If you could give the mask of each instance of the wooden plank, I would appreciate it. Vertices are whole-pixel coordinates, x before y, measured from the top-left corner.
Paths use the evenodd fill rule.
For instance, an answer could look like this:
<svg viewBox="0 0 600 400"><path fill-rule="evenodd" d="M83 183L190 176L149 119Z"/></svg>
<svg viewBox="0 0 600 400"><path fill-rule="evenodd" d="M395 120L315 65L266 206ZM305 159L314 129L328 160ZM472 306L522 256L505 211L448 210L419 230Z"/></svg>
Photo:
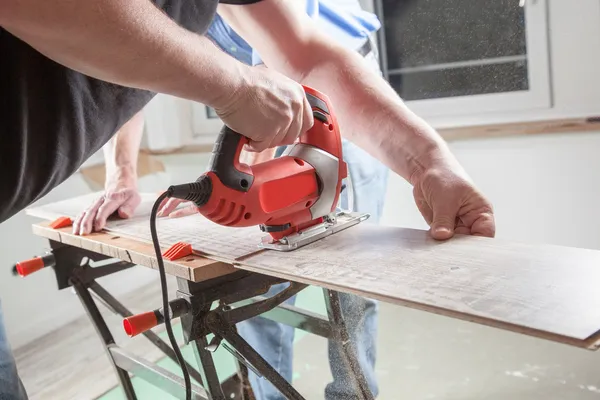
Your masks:
<svg viewBox="0 0 600 400"><path fill-rule="evenodd" d="M433 241L426 231L373 225L364 223L292 252L258 251L257 244L263 234L256 228L228 228L217 225L198 215L175 219L162 218L157 225L162 245L182 239L192 243L195 250L208 258L233 264L239 268L345 292L475 322L585 348L596 348L600 338L600 291L596 286L600 276L600 251L539 244L528 244L471 236L458 236L446 242ZM148 216L138 215L132 219L111 222L111 229L119 235L127 234L143 242L149 242ZM123 248L133 247L135 243L127 242ZM68 208L57 210L68 214Z"/></svg>
<svg viewBox="0 0 600 400"><path fill-rule="evenodd" d="M84 236L74 235L70 227L58 229L48 227L49 221L33 225L33 233L43 237L112 257L131 262L137 265L145 266L157 270L158 268L153 246L135 239L123 237L111 233L99 232ZM165 259L164 262L166 274L197 282L229 274L236 270L231 264L220 262L196 255L192 255L173 262ZM164 252L168 246L161 246Z"/></svg>
<svg viewBox="0 0 600 400"><path fill-rule="evenodd" d="M262 252L241 260L238 266L244 269L377 299L383 301L581 347L596 349L600 338L600 292L596 284L600 276L600 251L545 245L531 245L471 236L458 236L446 242L434 241L426 231L364 224L347 230L290 253Z"/></svg>

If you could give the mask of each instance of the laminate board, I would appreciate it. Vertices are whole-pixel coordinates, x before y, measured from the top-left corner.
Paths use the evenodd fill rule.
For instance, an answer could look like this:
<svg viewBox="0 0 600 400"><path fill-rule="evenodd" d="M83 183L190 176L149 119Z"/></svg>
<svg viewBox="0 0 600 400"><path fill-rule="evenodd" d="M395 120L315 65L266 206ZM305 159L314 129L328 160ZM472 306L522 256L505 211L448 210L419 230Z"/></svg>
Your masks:
<svg viewBox="0 0 600 400"><path fill-rule="evenodd" d="M363 223L292 252L258 251L257 244L263 234L256 228L226 228L215 224L198 215L175 219L161 219L157 226L163 245L182 240L192 243L194 250L204 257L232 264L239 268L381 300L390 303L428 311L586 348L596 348L600 334L600 294L596 283L600 277L600 251L551 245L522 243L471 236L459 236L444 242L432 240L426 231ZM133 237L142 242L149 242L148 216L139 215L133 218L109 223L111 232ZM67 214L73 210L65 208L63 214Z"/></svg>
<svg viewBox="0 0 600 400"><path fill-rule="evenodd" d="M549 245L535 245L471 236L459 236L443 242L433 240L426 231L364 224L344 231L290 253L263 252L244 259L240 266L245 269L378 299L387 302L420 309L568 343L588 341L584 346L595 347L600 324L600 293L596 283L600 277L600 251Z"/></svg>
<svg viewBox="0 0 600 400"><path fill-rule="evenodd" d="M257 244L265 234L257 227L239 228L234 229L219 225L208 220L198 214L182 218L158 217L156 223L160 245L165 249L178 242L190 243L198 255L210 255L214 259L227 262L250 254L258 250ZM131 218L126 219L112 218L107 221L104 231L152 244L149 218L153 204L159 195L155 194L143 193L142 201ZM26 210L29 215L51 220L63 216L75 218L92 203L94 199L101 195L101 191Z"/></svg>

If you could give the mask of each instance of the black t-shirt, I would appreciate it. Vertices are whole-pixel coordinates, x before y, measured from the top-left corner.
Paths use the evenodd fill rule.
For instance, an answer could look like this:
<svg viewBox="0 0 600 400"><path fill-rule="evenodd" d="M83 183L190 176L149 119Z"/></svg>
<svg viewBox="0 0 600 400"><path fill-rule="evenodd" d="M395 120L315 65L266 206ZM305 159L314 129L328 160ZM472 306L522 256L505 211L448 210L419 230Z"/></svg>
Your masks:
<svg viewBox="0 0 600 400"><path fill-rule="evenodd" d="M123 87L86 76L56 63L0 27L0 170L4 175L0 181L0 223L4 221L45 195L75 172L86 160L103 146L123 125L146 105L156 93ZM155 4L180 25L188 30L201 34L205 33L214 17L219 0L154 0ZM258 0L226 0L221 3L248 4Z"/></svg>

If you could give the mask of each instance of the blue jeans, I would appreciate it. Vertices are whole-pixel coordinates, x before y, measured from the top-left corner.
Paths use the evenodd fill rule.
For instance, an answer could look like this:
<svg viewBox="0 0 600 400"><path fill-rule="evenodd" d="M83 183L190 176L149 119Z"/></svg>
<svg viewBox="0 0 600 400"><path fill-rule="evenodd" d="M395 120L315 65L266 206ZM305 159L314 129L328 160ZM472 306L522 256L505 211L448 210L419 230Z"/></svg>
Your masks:
<svg viewBox="0 0 600 400"><path fill-rule="evenodd" d="M2 308L0 302L0 400L27 400L27 395L18 374L15 361L7 339L3 318Z"/></svg>
<svg viewBox="0 0 600 400"><path fill-rule="evenodd" d="M344 159L348 165L352 185L353 199L352 211L367 212L372 216L364 223L378 223L383 209L388 175L388 169L360 148L343 139ZM353 346L356 351L360 366L375 397L378 393L378 386L375 372L377 319L378 305L376 301L345 293L340 293L340 304ZM267 319L259 316L237 324L239 334L279 373L289 382L292 382L294 328ZM339 344L333 341L328 341L329 365L334 380L325 387L325 400L341 399L348 400L360 398L349 376L349 371L339 367L342 363L342 350ZM250 64L252 59L251 48L217 16L206 35L221 49L242 62ZM285 399L271 383L249 371L249 380L257 400L281 400ZM371 53L365 57L375 71L381 73L375 54ZM280 284L272 287L266 295L270 297L286 288L288 284ZM348 209L348 189L341 194L341 208ZM285 302L292 305L295 301L295 296ZM281 155L282 149L278 149L277 156Z"/></svg>

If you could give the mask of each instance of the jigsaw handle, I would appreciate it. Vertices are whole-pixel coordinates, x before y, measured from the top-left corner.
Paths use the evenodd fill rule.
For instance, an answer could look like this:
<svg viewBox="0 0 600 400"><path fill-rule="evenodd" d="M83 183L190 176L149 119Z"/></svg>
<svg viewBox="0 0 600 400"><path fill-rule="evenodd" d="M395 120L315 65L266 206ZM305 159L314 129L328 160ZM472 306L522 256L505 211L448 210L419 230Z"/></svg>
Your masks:
<svg viewBox="0 0 600 400"><path fill-rule="evenodd" d="M244 145L248 143L248 138L233 130L227 126L223 126L213 148L208 170L213 172L221 181L226 186L237 191L247 192L252 184L254 178L249 167L239 162L240 155Z"/></svg>
<svg viewBox="0 0 600 400"><path fill-rule="evenodd" d="M304 86L308 101L312 107L313 115L315 119L313 127L309 130L301 135L299 139L299 143L306 144L316 147L336 157L340 160L343 160L342 147L342 140L341 135L334 112L328 97L324 94L314 89Z"/></svg>
<svg viewBox="0 0 600 400"><path fill-rule="evenodd" d="M247 192L252 184L254 178L250 168L246 165L239 162L240 155L244 145L249 142L248 138L244 136L225 125L221 130L213 148L208 170L214 173L221 181L226 186L232 189L243 192ZM307 99L313 110L313 117L327 126L331 127L330 108L328 104L328 100L324 95L309 87L303 85ZM323 133L323 129L314 133L312 129L307 132L303 133L299 139L300 143L316 144L320 147L325 146L324 149L338 155L339 152L337 148L331 150L329 143L335 144L340 139L334 136L333 140L320 137ZM328 131L325 136L332 136Z"/></svg>
<svg viewBox="0 0 600 400"><path fill-rule="evenodd" d="M323 118L327 117L322 113L330 114L329 108L326 101L321 99L319 96L324 96L320 93L319 93L313 89L303 85L305 91L308 102L313 109L313 116L317 119L323 122Z"/></svg>

